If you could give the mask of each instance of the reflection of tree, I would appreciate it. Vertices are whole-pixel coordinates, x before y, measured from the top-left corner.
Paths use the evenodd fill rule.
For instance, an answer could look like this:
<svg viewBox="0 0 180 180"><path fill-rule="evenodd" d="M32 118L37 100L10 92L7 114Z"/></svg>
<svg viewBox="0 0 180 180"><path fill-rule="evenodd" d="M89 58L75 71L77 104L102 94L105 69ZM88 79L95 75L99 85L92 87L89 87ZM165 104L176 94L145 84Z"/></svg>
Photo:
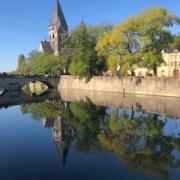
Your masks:
<svg viewBox="0 0 180 180"><path fill-rule="evenodd" d="M32 117L36 119L42 119L47 118L45 119L50 119L54 118L54 119L59 116L60 112L60 109L62 105L60 104L63 104L59 101L54 101L50 102L36 103L34 103L25 105L21 105L21 109L22 113L27 114L27 113L32 114Z"/></svg>
<svg viewBox="0 0 180 180"><path fill-rule="evenodd" d="M36 119L42 119L48 121L53 121L53 136L60 153L65 155L67 151L67 147L71 145L70 141L74 140L74 144L75 148L81 151L88 152L93 148L91 147L97 147L97 136L99 133L99 129L100 123L103 119L105 115L105 108L95 106L91 101L87 99L87 101L78 102L70 103L65 103L61 101L54 101L28 105L21 105L21 111L25 114L29 113L33 115L31 116ZM64 150L61 148L64 147ZM52 123L47 123L50 124Z"/></svg>
<svg viewBox="0 0 180 180"><path fill-rule="evenodd" d="M75 133L76 148L79 150L87 152L90 151L91 147L96 146L97 148L97 136L99 132L100 126L100 121L102 121L105 115L105 108L96 106L89 100L86 101L88 102L77 102L71 103L70 108L73 115L71 123L71 127L72 127Z"/></svg>
<svg viewBox="0 0 180 180"><path fill-rule="evenodd" d="M40 103L35 103L28 105L23 105L21 106L21 110L23 114L27 114L27 113L31 114L34 119L42 120L44 124L45 127L52 127L53 129L53 139L59 156L60 156L62 164L62 166L64 166L69 150L69 149L71 142L71 133L69 133L70 128L66 123L63 118L64 118L68 117L69 113L66 113L69 111L65 111L65 107L63 102L61 101L50 101L46 102Z"/></svg>
<svg viewBox="0 0 180 180"><path fill-rule="evenodd" d="M63 164L64 165L71 145L78 150L84 152L91 152L92 150L101 151L103 150L115 153L121 161L128 165L132 169L136 171L144 172L145 174L163 177L168 176L168 169L179 165L179 161L176 160L173 154L173 149L180 150L180 139L164 135L163 130L166 122L160 121L156 115L152 116L142 115L138 118L135 118L134 112L129 116L125 113L123 113L120 119L114 111L108 118L104 107L95 106L88 98L86 102L82 101L81 102L65 103L61 101L54 101L42 103L21 106L22 113L31 113L34 118L52 121L47 127L53 126L53 138L59 153Z"/></svg>
<svg viewBox="0 0 180 180"><path fill-rule="evenodd" d="M147 117L143 117L139 119L129 119L128 115L124 113L119 121L114 111L110 117L107 126L109 127L105 131L101 132L98 136L98 138L102 146L107 150L116 154L120 160L127 164L131 168L134 170L143 172L149 175L153 175L162 177L166 177L168 174L168 168L174 167L174 158L175 158L172 154L173 149L176 149L177 144L180 140L175 138L169 137L163 135L163 128L166 124L156 118L150 117L152 116Z"/></svg>

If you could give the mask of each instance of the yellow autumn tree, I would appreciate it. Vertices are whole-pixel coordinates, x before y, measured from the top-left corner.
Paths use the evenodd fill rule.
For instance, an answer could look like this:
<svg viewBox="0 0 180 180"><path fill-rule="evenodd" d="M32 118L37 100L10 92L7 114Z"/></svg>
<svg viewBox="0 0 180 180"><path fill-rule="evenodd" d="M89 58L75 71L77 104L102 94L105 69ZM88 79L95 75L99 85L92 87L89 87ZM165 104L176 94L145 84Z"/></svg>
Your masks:
<svg viewBox="0 0 180 180"><path fill-rule="evenodd" d="M138 16L130 17L126 21L115 26L113 30L110 32L102 34L99 38L96 46L96 50L99 56L103 56L106 57L109 70L114 75L117 65L120 64L121 68L125 72L134 68L134 64L149 68L155 70L162 61L160 54L162 49L167 47L167 46L173 39L172 35L168 28L173 26L175 23L180 24L180 18L170 13L166 10L162 8L154 8L147 10L142 13ZM123 60L125 56L127 61ZM143 58L139 59L140 55ZM148 60L144 58L146 56ZM138 53L138 56L135 54Z"/></svg>

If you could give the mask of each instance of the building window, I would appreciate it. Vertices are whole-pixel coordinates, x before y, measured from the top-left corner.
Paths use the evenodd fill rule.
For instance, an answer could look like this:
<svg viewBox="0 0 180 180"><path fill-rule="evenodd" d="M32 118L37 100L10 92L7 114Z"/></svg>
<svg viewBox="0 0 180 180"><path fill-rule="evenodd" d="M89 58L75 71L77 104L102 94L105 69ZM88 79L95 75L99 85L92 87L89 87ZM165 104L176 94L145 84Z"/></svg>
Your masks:
<svg viewBox="0 0 180 180"><path fill-rule="evenodd" d="M52 37L54 40L55 37L53 33Z"/></svg>
<svg viewBox="0 0 180 180"><path fill-rule="evenodd" d="M179 67L180 65L180 60L179 62Z"/></svg>
<svg viewBox="0 0 180 180"><path fill-rule="evenodd" d="M177 61L175 61L175 66L177 66Z"/></svg>
<svg viewBox="0 0 180 180"><path fill-rule="evenodd" d="M142 72L140 72L142 71L138 72L138 76L142 76Z"/></svg>
<svg viewBox="0 0 180 180"><path fill-rule="evenodd" d="M165 70L162 70L161 72L161 76L164 77L165 77Z"/></svg>
<svg viewBox="0 0 180 180"><path fill-rule="evenodd" d="M173 66L173 60L171 63L171 66Z"/></svg>

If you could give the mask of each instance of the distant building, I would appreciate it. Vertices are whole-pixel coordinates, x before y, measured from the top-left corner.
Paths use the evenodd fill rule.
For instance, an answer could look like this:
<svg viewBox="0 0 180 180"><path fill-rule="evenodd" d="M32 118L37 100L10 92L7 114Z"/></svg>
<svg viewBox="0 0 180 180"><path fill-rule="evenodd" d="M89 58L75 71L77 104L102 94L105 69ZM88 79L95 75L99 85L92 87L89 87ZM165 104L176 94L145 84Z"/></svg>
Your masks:
<svg viewBox="0 0 180 180"><path fill-rule="evenodd" d="M43 53L47 52L48 53L53 53L55 55L59 55L62 44L61 40L62 38L62 34L68 32L68 27L62 10L60 4L58 0L56 0L56 3L52 18L50 22L50 24L48 30L49 41L41 41L39 46L38 51Z"/></svg>
<svg viewBox="0 0 180 180"><path fill-rule="evenodd" d="M180 77L180 51L179 51L175 49L164 49L162 52L162 56L164 60L164 63L160 64L162 65L157 68L157 76L162 77Z"/></svg>
<svg viewBox="0 0 180 180"><path fill-rule="evenodd" d="M161 65L157 67L157 76L160 77L180 77L180 51L179 51L175 49L164 49L162 52L162 57L164 61ZM134 69L134 72L135 76L144 76L153 75L153 71L146 68L140 68L138 67ZM129 73L130 75L130 72Z"/></svg>
<svg viewBox="0 0 180 180"><path fill-rule="evenodd" d="M135 68L134 71L135 76L153 76L153 70L149 70L146 68Z"/></svg>

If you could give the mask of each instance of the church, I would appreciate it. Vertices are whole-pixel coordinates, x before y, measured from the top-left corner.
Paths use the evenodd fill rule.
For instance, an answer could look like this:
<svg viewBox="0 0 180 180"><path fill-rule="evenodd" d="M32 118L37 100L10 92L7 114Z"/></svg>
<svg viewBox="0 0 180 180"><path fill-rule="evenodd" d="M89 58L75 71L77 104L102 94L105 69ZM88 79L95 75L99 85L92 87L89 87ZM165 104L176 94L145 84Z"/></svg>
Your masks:
<svg viewBox="0 0 180 180"><path fill-rule="evenodd" d="M50 53L55 55L59 55L60 54L60 50L62 46L61 37L63 33L67 33L68 32L68 28L63 12L59 2L59 0L56 0L56 2L53 14L49 25L48 32L49 41L41 41L38 50L38 52L45 53Z"/></svg>

